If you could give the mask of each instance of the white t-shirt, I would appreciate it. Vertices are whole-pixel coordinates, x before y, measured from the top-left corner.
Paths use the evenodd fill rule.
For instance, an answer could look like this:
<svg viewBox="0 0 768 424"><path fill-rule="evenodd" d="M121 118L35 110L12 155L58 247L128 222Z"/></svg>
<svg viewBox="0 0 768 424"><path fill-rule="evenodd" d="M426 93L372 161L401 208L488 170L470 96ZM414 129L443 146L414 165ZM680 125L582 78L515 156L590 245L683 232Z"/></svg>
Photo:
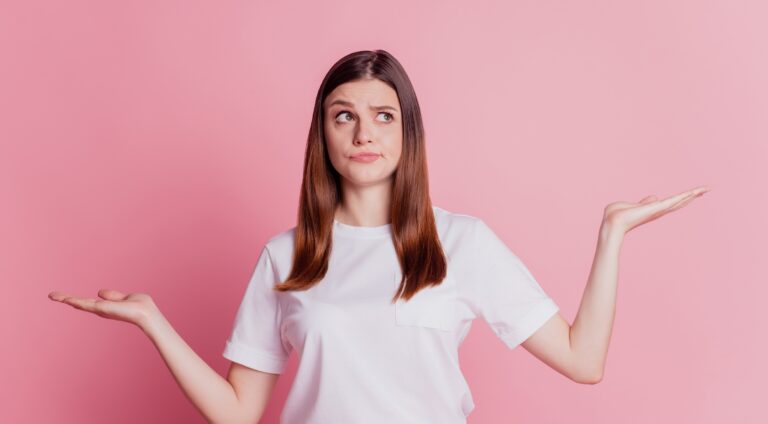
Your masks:
<svg viewBox="0 0 768 424"><path fill-rule="evenodd" d="M291 266L295 227L271 237L262 250L236 316L233 330L222 353L225 358L254 369L281 374L291 351L297 350L299 365L279 420L285 424L455 424L463 424L475 405L470 390L459 366L458 349L476 316L485 320L499 339L512 349L528 338L560 309L543 290L523 263L480 218L451 212L433 205L438 234L448 261L447 277L439 286L423 289L407 302L389 303L400 283L401 271L391 237L391 224L372 227L353 226L334 221L331 258L325 278L307 291L275 292L270 287L287 278Z"/></svg>

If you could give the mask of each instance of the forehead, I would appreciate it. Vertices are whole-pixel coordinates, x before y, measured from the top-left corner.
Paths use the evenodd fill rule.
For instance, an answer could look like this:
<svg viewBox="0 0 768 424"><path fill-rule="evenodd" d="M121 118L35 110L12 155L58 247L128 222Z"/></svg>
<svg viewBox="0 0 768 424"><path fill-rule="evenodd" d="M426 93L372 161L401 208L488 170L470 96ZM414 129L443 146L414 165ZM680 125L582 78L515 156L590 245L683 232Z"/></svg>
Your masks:
<svg viewBox="0 0 768 424"><path fill-rule="evenodd" d="M377 105L389 105L399 109L399 103L397 94L395 90L387 84L380 80L376 79L365 79L347 82L336 87L326 98L324 102L325 107L335 100L342 100L349 101L358 106Z"/></svg>

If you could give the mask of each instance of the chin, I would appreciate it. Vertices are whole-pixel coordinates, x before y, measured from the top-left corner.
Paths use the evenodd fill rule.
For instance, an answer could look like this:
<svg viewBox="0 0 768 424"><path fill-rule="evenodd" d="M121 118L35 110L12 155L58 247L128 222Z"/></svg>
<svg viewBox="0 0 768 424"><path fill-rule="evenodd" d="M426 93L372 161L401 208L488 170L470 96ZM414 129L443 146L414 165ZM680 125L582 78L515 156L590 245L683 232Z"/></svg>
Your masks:
<svg viewBox="0 0 768 424"><path fill-rule="evenodd" d="M389 182L389 179L385 178L372 178L367 179L355 178L345 178L349 184L354 186L361 187L372 186Z"/></svg>

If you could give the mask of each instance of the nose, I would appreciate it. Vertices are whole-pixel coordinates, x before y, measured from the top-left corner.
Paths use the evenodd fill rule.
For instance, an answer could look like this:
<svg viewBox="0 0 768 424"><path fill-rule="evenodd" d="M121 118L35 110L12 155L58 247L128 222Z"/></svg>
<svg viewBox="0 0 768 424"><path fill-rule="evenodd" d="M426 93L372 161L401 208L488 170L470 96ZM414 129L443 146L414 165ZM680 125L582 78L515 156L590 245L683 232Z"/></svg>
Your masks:
<svg viewBox="0 0 768 424"><path fill-rule="evenodd" d="M372 125L362 118L358 123L355 134L354 143L355 145L359 145L367 143L372 142L372 136L373 132Z"/></svg>

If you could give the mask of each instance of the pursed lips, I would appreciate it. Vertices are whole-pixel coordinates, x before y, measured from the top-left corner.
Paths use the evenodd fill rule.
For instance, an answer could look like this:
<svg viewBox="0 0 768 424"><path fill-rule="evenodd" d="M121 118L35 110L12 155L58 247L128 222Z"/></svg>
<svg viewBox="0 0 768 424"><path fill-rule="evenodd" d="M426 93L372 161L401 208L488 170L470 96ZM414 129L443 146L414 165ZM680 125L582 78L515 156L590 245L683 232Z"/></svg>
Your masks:
<svg viewBox="0 0 768 424"><path fill-rule="evenodd" d="M382 155L378 153L366 152L360 152L362 153L357 153L350 156L350 159L357 161L368 162L372 162L378 159L378 158Z"/></svg>

